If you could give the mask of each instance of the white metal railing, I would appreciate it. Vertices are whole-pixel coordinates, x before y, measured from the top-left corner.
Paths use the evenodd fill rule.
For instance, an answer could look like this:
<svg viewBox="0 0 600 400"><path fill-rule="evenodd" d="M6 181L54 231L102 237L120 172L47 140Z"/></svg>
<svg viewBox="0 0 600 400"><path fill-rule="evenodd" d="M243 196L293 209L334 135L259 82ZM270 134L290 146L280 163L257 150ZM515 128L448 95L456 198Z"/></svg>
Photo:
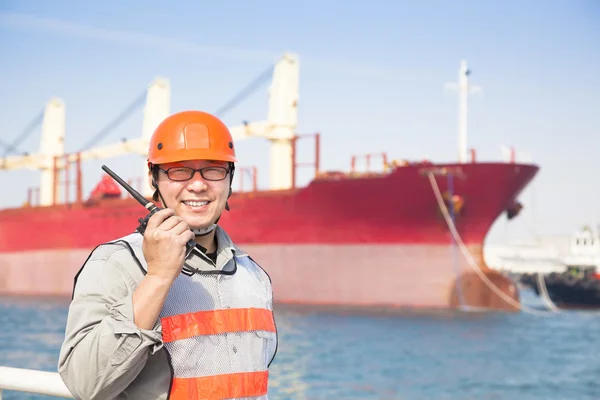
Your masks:
<svg viewBox="0 0 600 400"><path fill-rule="evenodd" d="M51 372L0 366L0 400L2 400L2 390L10 390L47 395L65 398L74 398L65 385L57 372Z"/></svg>

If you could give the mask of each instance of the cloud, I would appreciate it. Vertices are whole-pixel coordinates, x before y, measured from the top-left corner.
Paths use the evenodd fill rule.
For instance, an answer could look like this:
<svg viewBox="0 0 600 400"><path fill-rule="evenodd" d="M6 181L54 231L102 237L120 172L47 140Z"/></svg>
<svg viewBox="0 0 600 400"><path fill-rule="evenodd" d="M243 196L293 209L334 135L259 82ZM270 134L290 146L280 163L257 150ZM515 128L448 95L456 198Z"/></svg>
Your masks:
<svg viewBox="0 0 600 400"><path fill-rule="evenodd" d="M100 41L121 44L126 44L174 52L195 53L210 56L216 56L225 58L265 60L280 56L280 54L274 52L221 46L207 46L183 40L175 39L144 33L133 32L121 30L110 30L77 23L50 18L16 13L0 13L0 25L16 29L37 30L42 32L72 36L83 37Z"/></svg>
<svg viewBox="0 0 600 400"><path fill-rule="evenodd" d="M274 61L282 56L282 52L254 49L246 49L223 46L211 46L203 45L189 41L144 33L121 30L111 30L57 19L18 13L0 12L0 26L16 29L34 30L47 33L88 38L94 40L113 43L121 45L125 44L168 52L192 53L212 57L242 61L252 60L257 61ZM363 78L390 81L404 81L413 79L406 72L384 66L364 65L331 59L300 56L300 64L339 73L344 73Z"/></svg>

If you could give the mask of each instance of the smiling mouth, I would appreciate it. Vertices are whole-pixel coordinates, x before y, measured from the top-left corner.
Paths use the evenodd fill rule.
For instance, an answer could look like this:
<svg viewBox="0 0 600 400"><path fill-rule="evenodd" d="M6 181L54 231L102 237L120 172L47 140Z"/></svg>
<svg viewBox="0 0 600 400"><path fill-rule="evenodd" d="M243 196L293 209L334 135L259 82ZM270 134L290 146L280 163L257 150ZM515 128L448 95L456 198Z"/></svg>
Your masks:
<svg viewBox="0 0 600 400"><path fill-rule="evenodd" d="M209 201L201 201L185 200L187 201L183 201L182 203L189 207L194 208L201 208L209 204Z"/></svg>

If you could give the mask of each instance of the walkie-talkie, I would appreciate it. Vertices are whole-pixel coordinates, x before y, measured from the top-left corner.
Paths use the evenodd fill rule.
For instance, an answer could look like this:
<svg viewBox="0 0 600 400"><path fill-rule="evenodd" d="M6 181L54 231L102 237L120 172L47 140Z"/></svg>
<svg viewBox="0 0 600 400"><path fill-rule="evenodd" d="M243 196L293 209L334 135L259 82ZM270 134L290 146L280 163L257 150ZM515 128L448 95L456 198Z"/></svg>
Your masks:
<svg viewBox="0 0 600 400"><path fill-rule="evenodd" d="M111 169L104 165L102 165L102 169L107 173L125 189L131 194L133 198L146 208L150 212L143 218L138 219L139 225L136 229L139 233L143 235L147 227L147 224L150 217L162 209L150 201L149 201L115 173ZM186 260L195 250L202 254L196 247L196 242L192 239L186 243L186 255L185 253ZM199 271L186 263L181 272L190 276Z"/></svg>

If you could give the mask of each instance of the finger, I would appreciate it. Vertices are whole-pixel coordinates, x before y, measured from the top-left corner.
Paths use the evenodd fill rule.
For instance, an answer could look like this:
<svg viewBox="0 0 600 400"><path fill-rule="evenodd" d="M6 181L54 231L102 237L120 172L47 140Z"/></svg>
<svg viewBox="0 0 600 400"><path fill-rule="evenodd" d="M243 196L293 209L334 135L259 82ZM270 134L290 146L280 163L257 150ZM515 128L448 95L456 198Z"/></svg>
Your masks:
<svg viewBox="0 0 600 400"><path fill-rule="evenodd" d="M184 231L177 235L177 241L183 244L195 239L195 235L189 228L184 230Z"/></svg>
<svg viewBox="0 0 600 400"><path fill-rule="evenodd" d="M179 236L179 237L184 244L190 241L195 239L195 234L189 229L185 230L187 231L182 232Z"/></svg>
<svg viewBox="0 0 600 400"><path fill-rule="evenodd" d="M160 225L161 225L163 221L170 217L174 215L174 211L171 209L166 208L168 209L163 209L157 212L150 217L148 221L147 228L150 229L154 229Z"/></svg>
<svg viewBox="0 0 600 400"><path fill-rule="evenodd" d="M182 221L182 218L178 216L174 215L169 217L160 224L157 228L157 229L165 231L169 231L176 226Z"/></svg>
<svg viewBox="0 0 600 400"><path fill-rule="evenodd" d="M177 235L179 235L190 229L186 222L182 220L180 222L173 227L170 231Z"/></svg>

